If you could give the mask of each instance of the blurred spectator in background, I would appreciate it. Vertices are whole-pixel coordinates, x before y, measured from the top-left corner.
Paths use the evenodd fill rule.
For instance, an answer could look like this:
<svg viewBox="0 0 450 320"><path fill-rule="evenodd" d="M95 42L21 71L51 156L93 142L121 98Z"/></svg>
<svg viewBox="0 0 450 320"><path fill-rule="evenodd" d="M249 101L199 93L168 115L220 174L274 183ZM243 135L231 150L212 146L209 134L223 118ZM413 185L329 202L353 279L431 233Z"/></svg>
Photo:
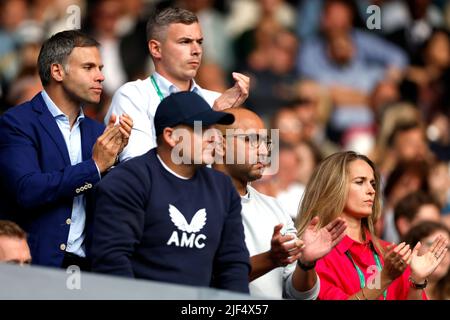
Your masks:
<svg viewBox="0 0 450 320"><path fill-rule="evenodd" d="M101 43L100 51L105 65L103 71L105 75L104 90L100 103L96 105L89 105L86 109L86 113L102 122L108 110L114 92L127 81L145 77L150 68L150 60L148 57L148 52L144 46L146 42L145 27L146 21L136 12L139 10L146 12L140 0L133 0L125 2L118 0L97 0L90 3L87 25L86 29L92 35Z"/></svg>
<svg viewBox="0 0 450 320"><path fill-rule="evenodd" d="M302 131L302 140L311 142L317 146L324 157L339 151L339 147L327 137L325 129L327 123L330 115L330 98L325 87L313 80L308 79L304 79L293 84L293 92L292 94L294 99L291 103L297 114L298 119L300 120Z"/></svg>
<svg viewBox="0 0 450 320"><path fill-rule="evenodd" d="M326 65L329 60L325 50L324 41L336 34L344 33L350 35L355 46L355 60L360 60L366 63L375 63L387 68L403 69L406 65L408 61L402 50L376 35L363 31L354 28L354 24L355 16L354 11L349 1L343 0L326 0L323 9L321 17L321 34L306 40L302 45L299 58L299 71L303 74L315 73L314 68Z"/></svg>
<svg viewBox="0 0 450 320"><path fill-rule="evenodd" d="M449 131L450 99L450 37L448 31L443 29L435 29L429 38L425 42L419 56L417 61L411 66L407 70L405 78L401 85L403 98L411 101L416 104L427 124L427 136L431 143L430 146L438 158L446 161L450 160L450 129Z"/></svg>
<svg viewBox="0 0 450 320"><path fill-rule="evenodd" d="M295 10L286 0L230 0L230 7L231 11L227 20L227 27L229 34L233 37L237 37L244 32L254 28L258 24L267 18L272 19L285 28L293 30L294 29L296 16ZM251 43L246 45L252 45Z"/></svg>
<svg viewBox="0 0 450 320"><path fill-rule="evenodd" d="M394 217L395 225L399 238L402 239L409 231L413 227L425 221L441 222L440 206L436 199L435 199L429 194L422 191L417 191L412 193L411 193L401 199L397 204L394 210Z"/></svg>
<svg viewBox="0 0 450 320"><path fill-rule="evenodd" d="M317 131L324 131L323 125L328 121L331 108L328 93L325 87L321 85L317 82L311 79L305 78L296 82L292 86L293 104L303 127L303 139L310 140L315 140L320 133Z"/></svg>
<svg viewBox="0 0 450 320"><path fill-rule="evenodd" d="M118 0L97 0L91 13L91 21L92 29L89 33L101 43L100 51L105 66L103 72L105 77L104 88L106 94L111 95L124 83L128 80L122 61L120 51L120 35L117 28L119 20L123 12L123 2Z"/></svg>
<svg viewBox="0 0 450 320"><path fill-rule="evenodd" d="M283 209L283 211L290 215L292 219L296 218L300 201L304 191L304 186L298 181L299 163L299 158L296 150L293 145L288 144L281 142L279 146L279 157L274 157L273 161L278 161L278 171L273 176L265 176L265 178L254 182L253 186L257 191L276 198Z"/></svg>
<svg viewBox="0 0 450 320"><path fill-rule="evenodd" d="M430 29L430 27L437 26L442 26L443 22L443 17L439 3L439 1L429 0L410 1L400 0L385 0L381 2L381 19L382 27L381 31L388 36L397 35L402 35L407 36L412 41L418 41L424 37Z"/></svg>
<svg viewBox="0 0 450 320"><path fill-rule="evenodd" d="M388 79L383 79L375 85L369 97L368 103L375 117L377 127L381 127L383 124L382 118L385 111L400 100L400 91L398 83L392 80Z"/></svg>
<svg viewBox="0 0 450 320"><path fill-rule="evenodd" d="M20 39L16 47L16 59L18 68L18 72L15 77L10 83L8 96L6 97L7 105L11 107L32 99L35 95L43 89L38 74L37 62L39 53L45 34L44 29L38 25L33 23L23 23L17 33L17 35Z"/></svg>
<svg viewBox="0 0 450 320"><path fill-rule="evenodd" d="M373 127L367 127L363 126L361 127L355 126L345 131L345 132L341 139L342 149L345 150L353 151L364 154L368 154L375 146L375 133Z"/></svg>
<svg viewBox="0 0 450 320"><path fill-rule="evenodd" d="M387 22L387 27L386 31L393 29L393 31L387 33L387 38L407 52L411 61L414 61L419 53L420 48L423 44L431 35L433 27L438 27L443 25L443 17L441 12L432 4L433 0L409 0L407 1L394 1L390 8L388 7L386 11L388 15L384 17L382 22ZM388 16L395 11L395 18Z"/></svg>
<svg viewBox="0 0 450 320"><path fill-rule="evenodd" d="M27 7L27 0L6 0L0 2L0 80L5 85L15 77L19 68L15 51L21 39L17 36L17 32L22 24L26 21L28 12Z"/></svg>
<svg viewBox="0 0 450 320"><path fill-rule="evenodd" d="M296 218L300 203L304 192L305 186L298 181L298 173L300 169L300 160L296 150L293 146L282 144L279 149L279 155L278 159L279 163L279 169L276 175L274 175L271 185L276 198L281 205L285 212L289 214L293 220Z"/></svg>
<svg viewBox="0 0 450 320"><path fill-rule="evenodd" d="M38 53L45 34L43 27L35 21L29 19L30 15L30 11L26 1L16 0L9 0L0 2L0 84L4 91L3 97L0 96L0 113L5 110L34 96L42 88L39 84L36 65Z"/></svg>
<svg viewBox="0 0 450 320"><path fill-rule="evenodd" d="M204 40L203 47L203 51L204 59L219 66L227 73L233 69L234 64L234 60L231 43L231 38L226 29L226 24L225 17L213 6L216 1L214 0L180 0L174 1L174 5L180 7L184 8L196 14L202 27Z"/></svg>
<svg viewBox="0 0 450 320"><path fill-rule="evenodd" d="M85 26L87 16L91 9L88 5L87 0L39 0L37 1L32 1L32 6L29 11L32 15L32 20L42 27L46 32L46 36L49 37L56 33L69 29L78 28L84 28ZM78 21L82 25L73 25ZM89 1L90 5L93 1ZM79 14L79 16L74 16Z"/></svg>
<svg viewBox="0 0 450 320"><path fill-rule="evenodd" d="M247 14L254 19L247 27L237 34L234 43L234 52L237 70L241 70L250 76L252 85L251 89L252 93L247 102L247 106L263 118L267 126L268 120L282 105L286 105L291 99L289 90L290 84L296 80L295 63L299 44L293 29L295 18L295 11L285 0L242 1L233 1L230 21L235 25L239 24L234 13L235 8L249 6L246 11L239 10L239 15ZM254 6L257 14L251 15L255 10L249 11Z"/></svg>
<svg viewBox="0 0 450 320"><path fill-rule="evenodd" d="M329 137L340 143L340 136L345 130L354 126L370 127L374 121L372 112L368 107L368 96L377 83L385 77L398 79L400 71L406 66L407 60L403 52L395 46L375 35L355 29L353 23L355 16L351 6L346 0L326 0L324 6L321 19L321 34L305 40L301 45L298 62L298 70L300 75L310 77L329 88L333 103L336 108L333 112L329 128Z"/></svg>
<svg viewBox="0 0 450 320"><path fill-rule="evenodd" d="M285 29L276 21L276 20L269 16L261 19L255 27L255 28L248 30L235 39L233 47L237 68L243 70L248 69L257 71L261 71L269 67L270 62L270 58L266 50L272 45L272 39L274 39L277 33Z"/></svg>
<svg viewBox="0 0 450 320"><path fill-rule="evenodd" d="M31 68L24 69L18 74L16 78L12 83L6 99L8 105L12 106L20 104L32 99L35 95L43 89L40 79L38 75L36 66Z"/></svg>
<svg viewBox="0 0 450 320"><path fill-rule="evenodd" d="M449 105L450 93L450 37L448 31L443 29L438 29L433 32L420 49L418 58L411 66L406 69L405 79L401 85L403 98L416 104L421 112L424 119L428 122L438 115L444 113Z"/></svg>
<svg viewBox="0 0 450 320"><path fill-rule="evenodd" d="M420 123L416 122L405 122L397 125L394 129L388 141L388 145L392 147L396 155L398 162L414 160L428 160L429 152L424 130Z"/></svg>
<svg viewBox="0 0 450 320"><path fill-rule="evenodd" d="M298 9L297 28L297 32L302 40L316 35L320 30L320 20L324 5L325 0L318 0L312 1L304 0L299 2ZM353 26L361 28L364 26L363 22L367 17L367 7L372 4L381 6L386 1L382 0L350 0L346 3L352 11L354 18Z"/></svg>
<svg viewBox="0 0 450 320"><path fill-rule="evenodd" d="M227 83L225 74L222 68L217 64L213 62L208 61L204 61L199 68L195 79L198 84L202 87L208 87L210 91L223 92L227 89Z"/></svg>
<svg viewBox="0 0 450 320"><path fill-rule="evenodd" d="M404 123L410 123L423 122L420 113L415 106L409 103L398 102L396 103L389 104L378 113L377 120L377 130L376 145L371 153L371 157L377 164L383 179L386 179L397 163L397 155L392 149L389 143L396 127Z"/></svg>
<svg viewBox="0 0 450 320"><path fill-rule="evenodd" d="M146 5L143 0L132 0L128 1L110 0L97 0L90 3L87 28L91 34L97 38L102 45L102 56L105 61L105 85L106 93L111 95L124 83L131 80L144 79L151 70L151 63L146 46L146 24L150 6Z"/></svg>
<svg viewBox="0 0 450 320"><path fill-rule="evenodd" d="M297 181L304 186L307 184L317 164L321 161L323 157L321 152L318 146L311 141L307 140L303 140L294 148L297 154L298 160L298 168Z"/></svg>
<svg viewBox="0 0 450 320"><path fill-rule="evenodd" d="M421 243L421 247L418 254L423 254L433 243L433 242L439 235L448 241L450 241L450 230L442 224L435 222L424 222L418 225L417 225L411 229L402 240L414 247L419 242ZM432 274L428 278L428 284L425 290L428 298L431 300L450 300L450 255L448 251L450 248L448 248L445 258L443 260Z"/></svg>
<svg viewBox="0 0 450 320"><path fill-rule="evenodd" d="M356 49L349 34L345 33L337 33L326 39L326 44L329 60L328 64L322 68L316 69L314 74L308 74L329 89L334 109L331 115L329 126L330 131L329 135L335 142L342 143L341 138L345 131L358 127L370 128L374 123L374 116L368 105L368 96L377 83L384 77L384 70L376 66L368 64L362 61L355 59Z"/></svg>
<svg viewBox="0 0 450 320"><path fill-rule="evenodd" d="M58 14L58 7L57 2L59 1L53 0L34 0L30 2L31 6L29 11L29 15L32 20L42 25L48 23L56 18ZM63 1L61 2L67 6L70 2L68 1Z"/></svg>
<svg viewBox="0 0 450 320"><path fill-rule="evenodd" d="M410 161L398 163L392 172L388 177L384 189L384 203L382 217L379 219L377 228L379 233L384 240L391 242L398 243L399 239L395 228L394 215L394 209L402 198L409 194L420 190L425 192L429 191L428 179L429 165L423 161L416 161L412 160Z"/></svg>
<svg viewBox="0 0 450 320"><path fill-rule="evenodd" d="M288 144L292 146L297 145L301 141L302 137L302 125L300 121L297 116L297 114L293 108L287 107L282 107L275 113L271 120L271 129L279 129L279 137L280 143Z"/></svg>
<svg viewBox="0 0 450 320"><path fill-rule="evenodd" d="M0 263L6 263L23 265L26 264L30 264L32 259L29 248L27 242L27 238L26 234L18 225L13 222L5 220L0 220Z"/></svg>
<svg viewBox="0 0 450 320"><path fill-rule="evenodd" d="M249 108L256 112L267 121L281 106L287 104L291 99L291 94L290 90L291 84L295 82L297 78L295 70L295 63L298 46L298 42L294 33L282 28L278 30L269 26L258 26L256 33L256 40L255 47L249 54L243 67L246 73L250 76L252 85L251 88L252 93L246 103ZM264 30L265 27L272 29L269 33Z"/></svg>
<svg viewBox="0 0 450 320"><path fill-rule="evenodd" d="M122 61L122 65L127 77L127 81L130 81L138 79L144 79L152 69L152 63L148 54L148 50L145 44L147 43L146 36L146 25L150 7L145 5L144 0L129 0L125 1L121 1L123 8L125 11L119 20L116 24L116 29L121 38L120 45L120 56Z"/></svg>
<svg viewBox="0 0 450 320"><path fill-rule="evenodd" d="M134 31L137 25L145 21L145 15L149 13L146 4L151 2L143 0L126 0L128 1L123 1L122 12L119 20L116 25L117 30L120 35L123 36L130 33ZM145 42L145 27L144 31L144 39Z"/></svg>
<svg viewBox="0 0 450 320"><path fill-rule="evenodd" d="M430 165L430 169L428 177L428 181L430 189L430 193L436 198L441 208L442 218L444 223L450 228L450 170L448 162L440 161L435 161Z"/></svg>
<svg viewBox="0 0 450 320"><path fill-rule="evenodd" d="M418 160L428 161L431 160L431 155L422 124L416 121L406 121L397 123L393 129L387 140L385 155L381 154L382 159L380 165L381 174L385 177L388 177L390 173L398 163L407 161Z"/></svg>
<svg viewBox="0 0 450 320"><path fill-rule="evenodd" d="M427 136L430 143L430 148L438 159L449 162L450 160L450 119L449 117L450 113L450 109L444 113L441 113L435 116L433 120L428 124L427 131Z"/></svg>

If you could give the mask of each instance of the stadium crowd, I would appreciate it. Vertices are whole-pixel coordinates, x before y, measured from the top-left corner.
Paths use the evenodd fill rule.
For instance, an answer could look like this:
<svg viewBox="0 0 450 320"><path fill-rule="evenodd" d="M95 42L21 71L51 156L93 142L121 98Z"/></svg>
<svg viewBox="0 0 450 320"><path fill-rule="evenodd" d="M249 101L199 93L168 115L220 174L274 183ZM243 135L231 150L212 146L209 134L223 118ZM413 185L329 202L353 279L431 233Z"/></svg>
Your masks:
<svg viewBox="0 0 450 320"><path fill-rule="evenodd" d="M0 261L60 267L76 264L87 271L226 289L272 298L309 299L450 299L450 257L447 252L450 239L450 1L438 0L159 0L0 0ZM201 155L195 152L180 165L170 155L180 145L187 147L174 128L184 129L190 140L201 146ZM197 137L193 121L203 121L203 129L214 128L215 135ZM217 164L213 160L241 153L246 162ZM372 265L379 272L381 285L374 289L367 283ZM262 171L275 161L278 170L270 175ZM279 129L275 140L266 129ZM229 135L227 129L242 132Z"/></svg>

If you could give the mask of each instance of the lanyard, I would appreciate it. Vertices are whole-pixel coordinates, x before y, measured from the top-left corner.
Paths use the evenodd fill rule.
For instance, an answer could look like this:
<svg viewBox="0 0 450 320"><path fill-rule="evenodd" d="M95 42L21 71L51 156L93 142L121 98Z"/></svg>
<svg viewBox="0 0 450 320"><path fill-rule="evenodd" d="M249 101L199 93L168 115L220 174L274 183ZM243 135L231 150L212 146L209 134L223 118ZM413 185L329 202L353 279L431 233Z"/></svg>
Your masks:
<svg viewBox="0 0 450 320"><path fill-rule="evenodd" d="M346 250L346 254L353 264L358 274L358 275L360 282L360 286L362 290L365 286L365 279L364 275L362 271L357 265L351 256L350 252ZM372 252L379 272L381 272L382 268L382 266L378 255L374 249L372 249ZM384 300L386 300L387 293L387 289L383 292Z"/></svg>
<svg viewBox="0 0 450 320"><path fill-rule="evenodd" d="M161 102L164 98L164 97L160 89L153 76L152 74L150 78L152 83L152 84L156 91L160 99Z"/></svg>

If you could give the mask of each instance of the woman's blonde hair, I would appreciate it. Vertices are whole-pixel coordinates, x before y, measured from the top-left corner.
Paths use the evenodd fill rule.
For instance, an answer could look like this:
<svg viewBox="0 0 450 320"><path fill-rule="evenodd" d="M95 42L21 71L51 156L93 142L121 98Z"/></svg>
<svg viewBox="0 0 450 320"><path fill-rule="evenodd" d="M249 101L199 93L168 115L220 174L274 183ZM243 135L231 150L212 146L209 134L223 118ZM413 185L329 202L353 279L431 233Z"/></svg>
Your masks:
<svg viewBox="0 0 450 320"><path fill-rule="evenodd" d="M376 247L383 253L382 249L379 245L375 233L374 226L381 214L380 183L380 176L373 162L367 156L351 151L346 151L333 154L323 160L315 169L306 187L297 217L296 222L296 226L299 236L303 234L312 219L317 215L320 219L318 229L323 227L340 216L344 210L347 198L348 192L349 177L348 176L350 163L356 160L362 160L369 164L373 170L375 179L375 197L371 216L367 218L362 218L362 227L369 231Z"/></svg>

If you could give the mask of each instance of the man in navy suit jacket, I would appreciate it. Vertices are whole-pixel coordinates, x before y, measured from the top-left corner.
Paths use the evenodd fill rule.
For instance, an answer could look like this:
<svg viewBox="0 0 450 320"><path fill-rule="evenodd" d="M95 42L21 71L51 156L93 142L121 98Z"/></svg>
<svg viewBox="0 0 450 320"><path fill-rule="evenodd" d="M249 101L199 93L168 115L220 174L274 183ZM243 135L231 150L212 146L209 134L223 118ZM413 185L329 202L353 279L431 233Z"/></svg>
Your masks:
<svg viewBox="0 0 450 320"><path fill-rule="evenodd" d="M86 197L93 186L101 179L101 175L115 163L117 156L127 143L132 125L131 119L127 116L120 116L117 126L115 116L106 127L84 116L82 106L86 103L99 103L104 77L101 71L103 67L97 41L76 30L58 32L44 43L39 54L38 63L39 73L44 90L35 96L32 100L11 109L0 118L0 219L7 219L17 222L29 235L28 240L34 264L59 267L77 265L82 269L89 269L89 260L86 251L87 225L89 228L89 217L86 217Z"/></svg>

